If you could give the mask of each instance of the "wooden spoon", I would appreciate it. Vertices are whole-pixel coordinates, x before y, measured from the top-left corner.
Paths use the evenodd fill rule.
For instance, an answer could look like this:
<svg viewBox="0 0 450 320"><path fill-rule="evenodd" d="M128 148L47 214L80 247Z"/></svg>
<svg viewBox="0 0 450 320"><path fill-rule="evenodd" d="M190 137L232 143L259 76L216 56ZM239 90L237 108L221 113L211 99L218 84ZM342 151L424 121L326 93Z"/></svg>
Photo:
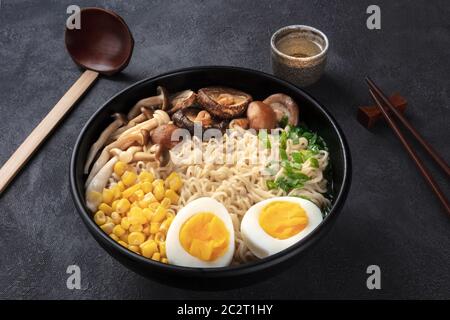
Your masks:
<svg viewBox="0 0 450 320"><path fill-rule="evenodd" d="M74 62L82 68L87 69L25 140L6 162L0 170L0 195L9 183L65 115L83 94L87 91L97 78L99 74L112 75L124 69L128 64L131 58L134 45L134 40L128 27L121 17L111 11L99 8L83 8L80 12L80 29L65 29L65 41L66 47Z"/></svg>

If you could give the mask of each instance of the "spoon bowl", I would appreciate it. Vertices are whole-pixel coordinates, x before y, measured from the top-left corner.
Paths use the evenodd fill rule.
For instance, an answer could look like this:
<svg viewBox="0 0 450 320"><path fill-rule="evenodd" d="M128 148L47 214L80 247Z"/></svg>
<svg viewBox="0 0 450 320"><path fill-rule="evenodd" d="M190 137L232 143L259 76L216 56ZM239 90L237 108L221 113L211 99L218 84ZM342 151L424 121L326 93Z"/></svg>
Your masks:
<svg viewBox="0 0 450 320"><path fill-rule="evenodd" d="M134 45L134 41L131 33L128 27L122 18L113 12L102 8L83 8L80 12L80 29L70 29L66 28L65 35L65 40L66 48L74 62L81 67L95 71L107 75L111 75L124 69L130 61Z"/></svg>

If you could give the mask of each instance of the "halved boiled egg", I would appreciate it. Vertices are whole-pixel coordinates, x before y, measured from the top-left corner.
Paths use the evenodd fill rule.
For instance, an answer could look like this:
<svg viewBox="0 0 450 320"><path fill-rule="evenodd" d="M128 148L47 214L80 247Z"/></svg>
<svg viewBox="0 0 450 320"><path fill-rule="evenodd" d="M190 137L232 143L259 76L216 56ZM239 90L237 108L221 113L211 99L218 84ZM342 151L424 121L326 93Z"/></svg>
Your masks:
<svg viewBox="0 0 450 320"><path fill-rule="evenodd" d="M213 198L203 197L195 200L189 203L178 212L170 226L166 239L166 251L169 263L180 266L209 268L207 267L221 267L229 265L232 259L235 247L234 230L231 218L226 208L220 203Z"/></svg>
<svg viewBox="0 0 450 320"><path fill-rule="evenodd" d="M323 219L320 209L312 202L302 198L294 197L275 197L257 203L250 208L245 214L241 223L241 231L243 239L250 250L256 257L263 258L275 254L291 246L303 238L316 228L320 224Z"/></svg>

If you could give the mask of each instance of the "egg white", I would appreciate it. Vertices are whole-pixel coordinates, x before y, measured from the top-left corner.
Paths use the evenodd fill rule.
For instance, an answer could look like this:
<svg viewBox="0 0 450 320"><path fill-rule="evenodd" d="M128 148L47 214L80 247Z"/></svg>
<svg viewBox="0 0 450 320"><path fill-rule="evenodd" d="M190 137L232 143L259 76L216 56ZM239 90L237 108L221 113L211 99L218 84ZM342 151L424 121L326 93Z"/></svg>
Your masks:
<svg viewBox="0 0 450 320"><path fill-rule="evenodd" d="M250 208L243 217L241 224L241 231L242 237L247 246L253 254L259 258L263 258L277 253L293 245L306 236L311 232L322 222L323 218L320 209L312 202L303 198L293 197L274 197L257 203ZM291 237L286 239L277 239L266 233L259 223L259 217L263 208L268 204L277 201L285 201L299 204L305 211L308 218L308 224L303 230Z"/></svg>
<svg viewBox="0 0 450 320"><path fill-rule="evenodd" d="M217 267L223 267L230 264L235 250L235 240L233 224L230 216L226 208L220 203L214 199L206 197L202 197L189 203L178 212L171 224L168 231L166 239L166 252L169 263L180 266L208 268ZM213 261L204 261L192 255L185 250L181 244L179 238L180 229L185 222L194 215L203 212L210 212L222 220L229 234L229 242L225 254Z"/></svg>

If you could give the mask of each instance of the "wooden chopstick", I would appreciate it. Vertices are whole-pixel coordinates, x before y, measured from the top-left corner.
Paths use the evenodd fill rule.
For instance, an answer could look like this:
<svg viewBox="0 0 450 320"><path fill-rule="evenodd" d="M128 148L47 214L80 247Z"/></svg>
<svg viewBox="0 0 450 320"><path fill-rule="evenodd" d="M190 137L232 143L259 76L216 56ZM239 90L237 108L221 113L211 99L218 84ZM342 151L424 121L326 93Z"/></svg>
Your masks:
<svg viewBox="0 0 450 320"><path fill-rule="evenodd" d="M430 144L426 142L420 134L412 125L392 104L389 100L383 93L368 76L366 80L370 88L378 95L384 103L389 109L401 122L411 133L424 148L433 159L442 169L446 173L449 178L450 175L450 168L443 158L438 154Z"/></svg>
<svg viewBox="0 0 450 320"><path fill-rule="evenodd" d="M418 168L421 173L445 208L448 214L450 215L450 205L447 199L440 188L416 153L411 146L407 141L383 105L380 98L377 95L371 88L369 91L373 99L379 108L382 113L384 117L407 151L408 153L414 161Z"/></svg>

